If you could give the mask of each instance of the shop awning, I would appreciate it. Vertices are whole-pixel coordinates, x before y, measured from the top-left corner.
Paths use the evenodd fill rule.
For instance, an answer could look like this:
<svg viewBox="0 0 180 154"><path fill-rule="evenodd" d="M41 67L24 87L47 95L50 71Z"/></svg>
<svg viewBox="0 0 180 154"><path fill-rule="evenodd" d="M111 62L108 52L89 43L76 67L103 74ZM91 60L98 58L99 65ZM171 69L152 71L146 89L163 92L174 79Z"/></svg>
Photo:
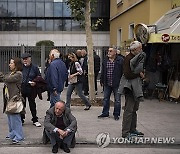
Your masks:
<svg viewBox="0 0 180 154"><path fill-rule="evenodd" d="M173 9L169 11L157 21L154 25L156 25L157 30L157 34L153 33L156 31L154 30L156 29L152 28L148 31L150 32L149 39L148 43L180 43L180 7Z"/></svg>

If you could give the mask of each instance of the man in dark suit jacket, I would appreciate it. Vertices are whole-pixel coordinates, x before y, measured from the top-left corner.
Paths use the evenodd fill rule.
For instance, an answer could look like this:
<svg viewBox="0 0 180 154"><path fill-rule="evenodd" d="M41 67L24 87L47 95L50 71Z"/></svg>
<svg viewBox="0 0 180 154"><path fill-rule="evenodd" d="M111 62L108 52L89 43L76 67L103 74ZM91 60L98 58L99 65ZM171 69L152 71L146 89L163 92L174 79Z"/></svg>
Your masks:
<svg viewBox="0 0 180 154"><path fill-rule="evenodd" d="M63 101L59 101L52 107L46 111L46 114L44 122L45 132L48 137L49 137L52 147L52 152L57 154L59 145L64 151L65 152L70 153L70 149L69 148L71 144L74 137L75 137L75 133L77 129L77 123L76 119L71 113L70 109L65 107L65 103Z"/></svg>

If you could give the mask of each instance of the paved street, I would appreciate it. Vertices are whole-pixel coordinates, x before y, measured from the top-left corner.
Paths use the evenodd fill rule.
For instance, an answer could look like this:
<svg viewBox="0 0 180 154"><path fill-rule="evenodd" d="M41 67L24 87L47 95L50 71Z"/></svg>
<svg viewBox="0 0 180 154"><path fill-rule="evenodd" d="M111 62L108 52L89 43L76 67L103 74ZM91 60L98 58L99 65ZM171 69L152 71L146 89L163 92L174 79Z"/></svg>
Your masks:
<svg viewBox="0 0 180 154"><path fill-rule="evenodd" d="M121 116L119 121L114 121L112 114L113 108L111 108L110 118L102 119L98 119L97 116L102 112L102 107L98 107L94 106L88 111L84 111L84 106L72 106L72 112L77 119L78 123L78 132L76 133L77 143L77 147L71 150L73 154L84 153L88 154L93 153L104 153L102 154L117 153L115 154L123 153L127 154L134 153L149 153L147 154L155 153L160 154L162 153L167 154L169 153L176 154L180 153L180 124L179 120L180 114L180 104L176 104L172 102L159 101L155 99L150 100L146 100L140 104L140 107L138 113L138 122L137 129L141 131L145 134L145 138L150 139L154 138L159 139L159 144L151 144L149 141L145 144L139 144L139 142L135 144L124 144L119 140L118 140L121 136L122 121L123 109L121 112ZM11 142L4 139L8 132L7 119L5 114L0 113L0 148L1 154L16 153L26 153L28 154L33 153L37 153L42 154L51 153L51 149L49 144L45 146L41 143L42 133L43 127L38 128L32 125L30 112L29 111L29 107L27 107L27 113L25 123L23 127L25 135L25 140L19 145L13 146ZM43 93L43 100L36 99L39 120L43 125L43 122L46 110L49 108L49 102L45 101L47 100L46 93ZM105 148L98 148L98 145L96 143L96 139L97 135L104 132L108 132L112 143ZM2 88L4 84L0 83L0 108L2 109L3 104L2 99ZM67 88L66 87L62 95L62 99L65 100L65 96ZM170 140L170 144L164 143L164 137ZM99 86L98 97L102 97L101 89ZM124 103L124 99L122 96L122 106ZM115 139L117 139L116 145L114 143ZM75 94L73 97L77 97Z"/></svg>

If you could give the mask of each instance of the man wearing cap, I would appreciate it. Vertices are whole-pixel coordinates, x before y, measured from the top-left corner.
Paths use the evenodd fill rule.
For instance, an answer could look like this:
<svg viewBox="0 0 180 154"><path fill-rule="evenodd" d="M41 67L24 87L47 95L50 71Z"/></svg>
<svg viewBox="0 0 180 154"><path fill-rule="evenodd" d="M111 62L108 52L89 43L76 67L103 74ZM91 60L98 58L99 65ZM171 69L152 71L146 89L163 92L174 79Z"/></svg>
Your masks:
<svg viewBox="0 0 180 154"><path fill-rule="evenodd" d="M26 97L28 100L30 109L32 116L33 125L35 125L37 127L41 127L41 125L38 121L37 112L36 107L35 98L32 98L31 95L32 91L32 87L35 86L36 83L32 81L38 76L40 76L40 72L37 66L33 65L31 59L31 54L27 53L23 53L21 57L23 61L23 68L22 75L23 73L22 90L22 96L24 99L25 100L24 105L26 108ZM25 114L21 114L21 119L23 124L25 119Z"/></svg>

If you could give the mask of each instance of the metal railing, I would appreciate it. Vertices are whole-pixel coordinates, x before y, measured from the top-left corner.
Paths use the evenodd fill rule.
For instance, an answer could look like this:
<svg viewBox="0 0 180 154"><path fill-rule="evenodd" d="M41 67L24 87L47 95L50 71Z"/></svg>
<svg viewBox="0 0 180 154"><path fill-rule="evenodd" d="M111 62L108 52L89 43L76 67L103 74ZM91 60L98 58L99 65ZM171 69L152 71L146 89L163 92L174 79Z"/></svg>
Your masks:
<svg viewBox="0 0 180 154"><path fill-rule="evenodd" d="M32 56L32 63L38 66L39 67L44 66L45 62L45 60L49 57L49 53L51 49L57 49L61 52L62 58L63 59L65 58L65 54L66 55L70 52L74 52L78 49L87 49L87 47L85 46L47 46L43 48L44 47L34 46L10 46L12 47L4 46L0 46L0 72L6 73L9 72L9 62L12 57L21 57L21 54L26 52L31 54ZM96 51L97 55L99 55L102 61L106 55L108 48L109 47L94 47L94 51ZM46 59L42 59L43 56Z"/></svg>

